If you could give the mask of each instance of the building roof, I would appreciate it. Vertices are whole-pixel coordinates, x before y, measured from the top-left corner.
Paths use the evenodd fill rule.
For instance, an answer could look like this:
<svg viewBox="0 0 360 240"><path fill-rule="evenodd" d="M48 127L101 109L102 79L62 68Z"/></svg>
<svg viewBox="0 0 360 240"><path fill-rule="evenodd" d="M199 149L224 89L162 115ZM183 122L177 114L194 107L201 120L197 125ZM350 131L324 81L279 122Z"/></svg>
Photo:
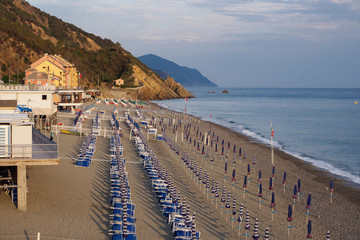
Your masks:
<svg viewBox="0 0 360 240"><path fill-rule="evenodd" d="M0 123L4 123L13 124L20 123L29 122L29 118L27 114L25 113L13 113L15 114L10 113L8 114L0 114Z"/></svg>
<svg viewBox="0 0 360 240"><path fill-rule="evenodd" d="M32 73L26 77L25 76L25 80L31 80L29 79L36 80L48 80L48 76L49 74L45 72L41 72L37 71Z"/></svg>

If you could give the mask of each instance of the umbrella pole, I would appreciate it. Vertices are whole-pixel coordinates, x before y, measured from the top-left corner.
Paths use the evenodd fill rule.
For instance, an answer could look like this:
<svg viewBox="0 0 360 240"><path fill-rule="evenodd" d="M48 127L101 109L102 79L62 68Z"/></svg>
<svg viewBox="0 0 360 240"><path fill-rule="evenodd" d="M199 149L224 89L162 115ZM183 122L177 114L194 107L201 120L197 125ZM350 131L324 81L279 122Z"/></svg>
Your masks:
<svg viewBox="0 0 360 240"><path fill-rule="evenodd" d="M306 224L308 221L308 215L310 214L309 209L305 210L307 211L306 214Z"/></svg>
<svg viewBox="0 0 360 240"><path fill-rule="evenodd" d="M330 204L332 204L333 192L330 192Z"/></svg>
<svg viewBox="0 0 360 240"><path fill-rule="evenodd" d="M295 198L293 201L293 212L295 210L296 200Z"/></svg>
<svg viewBox="0 0 360 240"><path fill-rule="evenodd" d="M271 208L271 212L272 222L273 220L273 211L274 213L273 208Z"/></svg>
<svg viewBox="0 0 360 240"><path fill-rule="evenodd" d="M259 209L261 209L261 205L262 199L263 198L259 197Z"/></svg>
<svg viewBox="0 0 360 240"><path fill-rule="evenodd" d="M288 236L290 236L290 222L288 222Z"/></svg>
<svg viewBox="0 0 360 240"><path fill-rule="evenodd" d="M245 188L243 188L243 200L245 200Z"/></svg>
<svg viewBox="0 0 360 240"><path fill-rule="evenodd" d="M286 183L284 183L283 186L283 193L285 194L286 187Z"/></svg>

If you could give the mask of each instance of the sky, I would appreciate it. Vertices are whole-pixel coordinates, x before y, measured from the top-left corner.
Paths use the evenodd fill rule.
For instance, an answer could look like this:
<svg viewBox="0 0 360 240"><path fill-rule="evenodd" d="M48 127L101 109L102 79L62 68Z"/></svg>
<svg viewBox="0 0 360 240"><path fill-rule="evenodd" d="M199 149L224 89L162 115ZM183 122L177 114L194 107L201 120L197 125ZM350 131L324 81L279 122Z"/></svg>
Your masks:
<svg viewBox="0 0 360 240"><path fill-rule="evenodd" d="M152 53L181 65L197 69L211 81L222 87L292 87L319 88L323 87L336 88L360 88L360 0L354 0L101 0L28 0L30 4L48 13L98 36L118 42L136 57Z"/></svg>

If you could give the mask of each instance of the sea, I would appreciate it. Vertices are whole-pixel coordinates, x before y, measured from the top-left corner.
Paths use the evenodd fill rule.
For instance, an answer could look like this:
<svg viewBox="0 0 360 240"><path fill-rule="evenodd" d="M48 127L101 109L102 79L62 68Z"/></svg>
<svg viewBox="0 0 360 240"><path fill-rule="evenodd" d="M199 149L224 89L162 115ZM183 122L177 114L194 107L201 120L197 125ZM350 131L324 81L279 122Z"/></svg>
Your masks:
<svg viewBox="0 0 360 240"><path fill-rule="evenodd" d="M185 112L185 103L187 113L229 128L244 135L251 137L253 141L270 145L271 131L271 125L274 132L274 147L340 177L357 186L360 186L360 101L360 89L305 88L203 88L187 88L196 98L187 99L177 99L158 101L153 101L163 107L181 112ZM226 89L229 93L222 93Z"/></svg>

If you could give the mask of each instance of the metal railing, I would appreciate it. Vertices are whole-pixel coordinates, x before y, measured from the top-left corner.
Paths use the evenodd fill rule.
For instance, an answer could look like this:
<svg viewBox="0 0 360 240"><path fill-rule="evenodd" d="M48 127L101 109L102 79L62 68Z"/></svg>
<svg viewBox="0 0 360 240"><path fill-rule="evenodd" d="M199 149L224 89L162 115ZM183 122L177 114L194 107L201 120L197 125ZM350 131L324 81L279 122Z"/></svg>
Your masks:
<svg viewBox="0 0 360 240"><path fill-rule="evenodd" d="M12 144L8 145L2 144L0 146L0 163L3 158L7 159L31 159L35 160L46 159L57 159L59 158L58 153L58 145L57 143L54 143L50 144Z"/></svg>

